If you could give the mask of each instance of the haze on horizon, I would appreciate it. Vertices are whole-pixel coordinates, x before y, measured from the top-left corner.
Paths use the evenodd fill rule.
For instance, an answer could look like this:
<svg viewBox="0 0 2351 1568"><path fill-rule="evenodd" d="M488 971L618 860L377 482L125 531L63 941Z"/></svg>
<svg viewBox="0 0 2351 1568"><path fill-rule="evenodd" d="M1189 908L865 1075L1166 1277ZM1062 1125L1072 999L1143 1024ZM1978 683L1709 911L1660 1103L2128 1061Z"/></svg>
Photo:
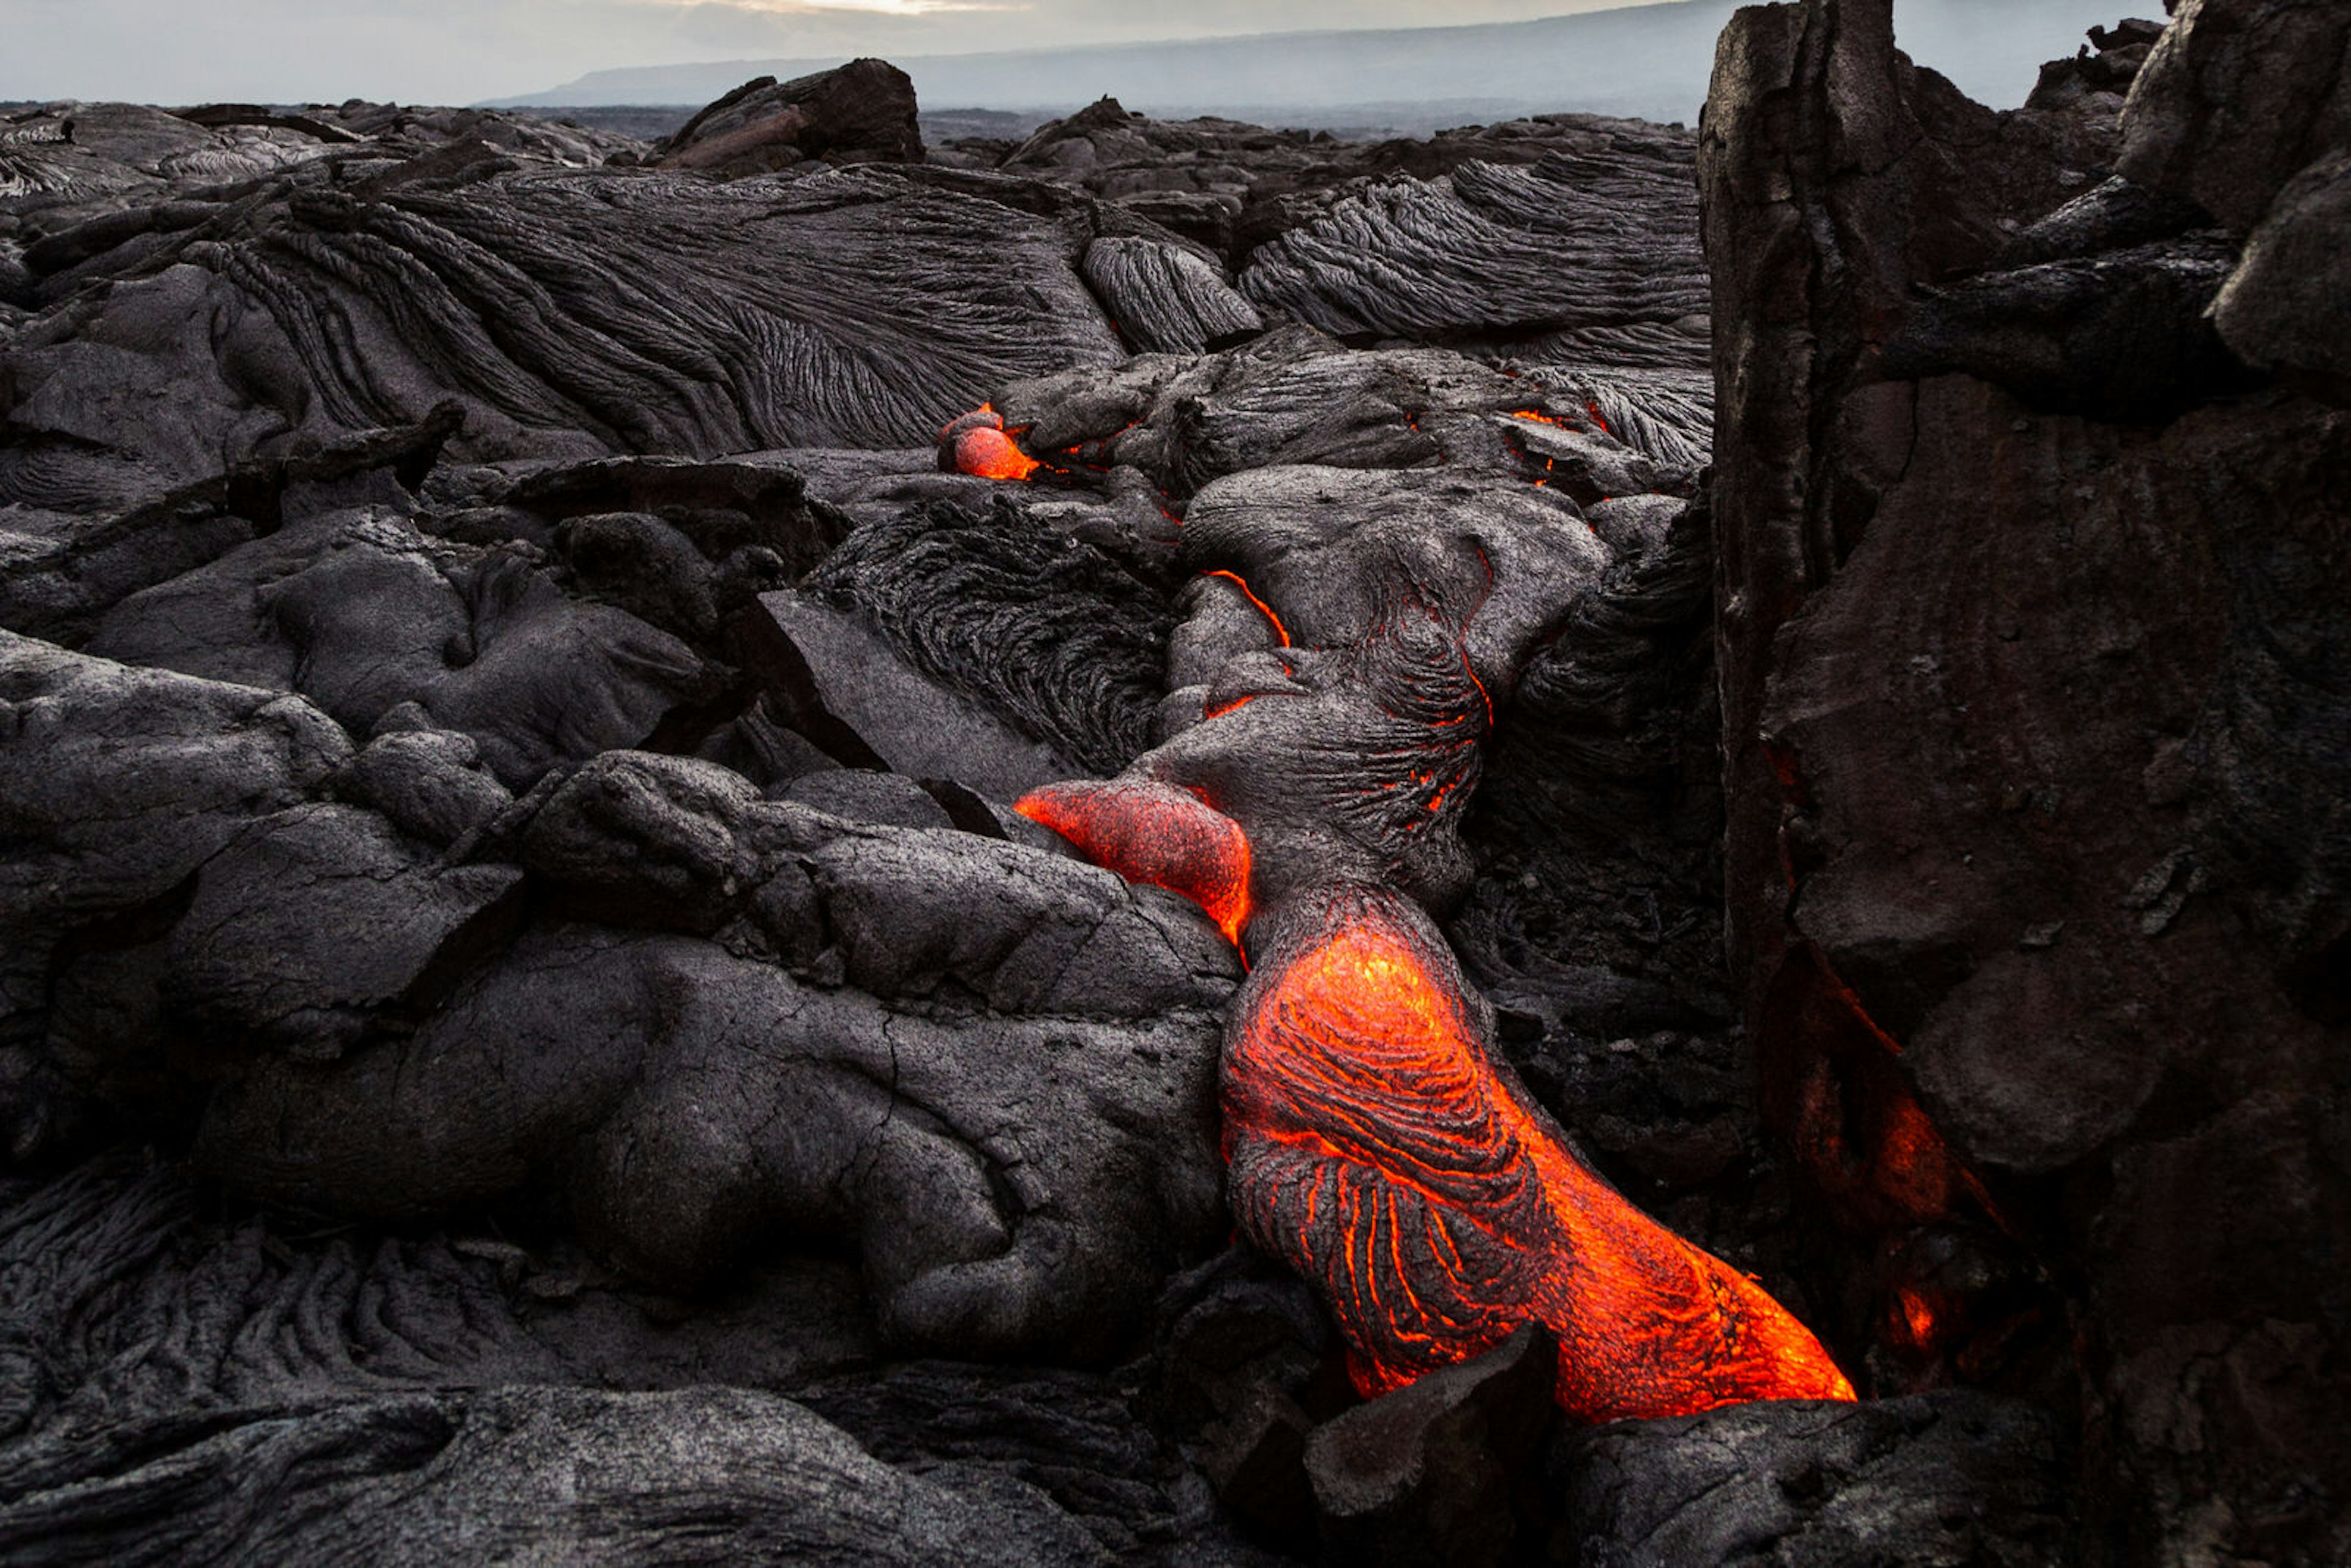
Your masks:
<svg viewBox="0 0 2351 1568"><path fill-rule="evenodd" d="M1422 0L1191 0L1178 7L1152 0L0 0L0 99L120 99L172 105L209 101L332 102L353 97L417 103L464 103L543 89L596 69L743 58L958 53L1332 28L1349 29L1498 22L1615 8L1639 0L1451 0L1439 11Z"/></svg>
<svg viewBox="0 0 2351 1568"><path fill-rule="evenodd" d="M173 105L212 101L339 102L350 98L455 105L530 94L604 69L737 60L945 55L1309 31L1454 26L1641 7L1662 0L1453 0L1439 11L1422 0L1203 0L1175 7L1152 0L0 0L0 100L116 99ZM1997 103L2019 102L2049 41L2013 39L2015 62L2001 57L2015 0L1899 0L1896 12L1935 24L1918 37L1974 57L1942 60L1933 47L1913 51ZM2069 20L2046 33L2061 41L2082 19L2113 21L2130 9L2126 0L2054 0ZM1072 104L1094 95L1073 82ZM1971 26L1970 10L1981 9L1986 26Z"/></svg>

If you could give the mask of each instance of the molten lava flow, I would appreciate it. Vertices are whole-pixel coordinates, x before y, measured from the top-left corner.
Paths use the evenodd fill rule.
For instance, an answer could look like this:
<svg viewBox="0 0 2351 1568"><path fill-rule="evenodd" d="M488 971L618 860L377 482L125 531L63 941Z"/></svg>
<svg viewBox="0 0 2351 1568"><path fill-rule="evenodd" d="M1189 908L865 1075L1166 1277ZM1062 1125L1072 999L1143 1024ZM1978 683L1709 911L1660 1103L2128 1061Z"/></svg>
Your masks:
<svg viewBox="0 0 2351 1568"><path fill-rule="evenodd" d="M1544 1322L1561 1344L1556 1399L1572 1415L1592 1421L1687 1414L1744 1400L1782 1397L1852 1398L1851 1387L1810 1333L1758 1286L1643 1215L1579 1162L1552 1125L1495 1071L1471 1019L1451 952L1400 895L1358 885L1285 909L1270 956L1241 996L1228 1032L1222 1092L1233 1207L1252 1240L1323 1286L1347 1341L1353 1379L1368 1396L1483 1353L1530 1318ZM1192 897L1236 943L1251 920L1249 842L1242 828L1188 792L1162 783L1130 779L1056 785L1025 797L1016 807L1121 874Z"/></svg>
<svg viewBox="0 0 2351 1568"><path fill-rule="evenodd" d="M1543 1322L1559 1343L1555 1398L1583 1420L1681 1415L1759 1397L1852 1398L1852 1388L1813 1337L1757 1284L1648 1218L1580 1162L1558 1130L1490 1055L1456 959L1429 915L1473 874L1458 827L1499 714L1530 650L1603 565L1586 535L1483 519L1450 534L1366 528L1286 571L1280 539L1251 538L1244 563L1323 644L1281 655L1280 702L1253 703L1246 693L1267 683L1263 642L1226 656L1203 712L1112 781L1058 784L1025 796L1017 810L1064 835L1097 863L1194 899L1255 962L1227 1025L1222 1091L1230 1201L1246 1234L1315 1283L1340 1325L1357 1386L1374 1396L1488 1351L1530 1320ZM1235 570L1217 570L1256 606L1285 648L1291 643L1280 613ZM1202 596L1200 614L1229 614L1222 594Z"/></svg>
<svg viewBox="0 0 2351 1568"><path fill-rule="evenodd" d="M1043 465L1025 455L1005 428L1003 419L988 404L960 417L942 429L939 438L939 466L944 470L992 479L1027 480Z"/></svg>
<svg viewBox="0 0 2351 1568"><path fill-rule="evenodd" d="M1250 847L1241 828L1193 794L1166 785L1141 780L1061 783L1032 792L1016 803L1015 810L1067 838L1090 859L1132 881L1160 886L1196 902L1237 946L1250 917Z"/></svg>
<svg viewBox="0 0 2351 1568"><path fill-rule="evenodd" d="M1290 636L1280 617L1251 588L1246 580L1234 571L1218 570L1207 572L1204 575L1227 580L1235 585L1263 615L1276 633L1281 647L1292 646Z"/></svg>
<svg viewBox="0 0 2351 1568"><path fill-rule="evenodd" d="M956 441L956 460L959 472L986 478L1009 480L1026 480L1042 465L1028 457L1008 436L1000 432L983 428L967 432Z"/></svg>
<svg viewBox="0 0 2351 1568"><path fill-rule="evenodd" d="M1530 1317L1544 1322L1561 1344L1556 1399L1573 1416L1591 1421L1683 1415L1761 1397L1853 1398L1852 1388L1812 1335L1759 1286L1643 1215L1576 1159L1554 1127L1495 1071L1471 1020L1452 955L1416 910L1385 890L1353 886L1283 915L1286 927L1246 988L1228 1036L1223 1085L1233 1205L1251 1239L1323 1285L1348 1342L1353 1379L1371 1396L1486 1351Z"/></svg>

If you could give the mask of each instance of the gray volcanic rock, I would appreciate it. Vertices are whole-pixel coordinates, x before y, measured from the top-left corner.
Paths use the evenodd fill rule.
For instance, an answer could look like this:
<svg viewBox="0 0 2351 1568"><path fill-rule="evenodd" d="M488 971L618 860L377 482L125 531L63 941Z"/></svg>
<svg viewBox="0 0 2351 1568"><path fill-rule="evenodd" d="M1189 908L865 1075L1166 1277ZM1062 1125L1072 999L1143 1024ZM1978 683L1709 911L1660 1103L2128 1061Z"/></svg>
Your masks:
<svg viewBox="0 0 2351 1568"><path fill-rule="evenodd" d="M1316 1428L1303 1450L1326 1551L1332 1558L1395 1568L1425 1563L1467 1568L1511 1561L1518 1533L1512 1495L1515 1479L1555 1415L1551 1394L1558 1346L1539 1324L1529 1323L1485 1355L1428 1375L1411 1385L1357 1407Z"/></svg>
<svg viewBox="0 0 2351 1568"><path fill-rule="evenodd" d="M1265 322L1251 303L1236 292L1216 267L1188 249L1139 238L1104 237L1087 247L1081 274L1105 305L1128 343L1141 352L1201 351L1221 340L1262 329Z"/></svg>
<svg viewBox="0 0 2351 1568"><path fill-rule="evenodd" d="M114 1452L20 1474L0 1511L0 1550L20 1549L57 1563L287 1553L316 1562L355 1552L386 1563L538 1560L732 1563L748 1552L809 1563L1091 1565L1110 1561L1092 1539L1040 1492L998 1477L915 1476L889 1469L807 1409L777 1396L726 1388L620 1396L580 1389L515 1387L469 1393L389 1395L165 1426L132 1435Z"/></svg>
<svg viewBox="0 0 2351 1568"><path fill-rule="evenodd" d="M778 788L770 797L807 806L834 816L872 825L928 829L961 826L929 789L904 775L857 768L832 768L797 778Z"/></svg>
<svg viewBox="0 0 2351 1568"><path fill-rule="evenodd" d="M1551 1461L1551 1473L1564 1483L1564 1517L1552 1541L1552 1561L1597 1568L1681 1568L1729 1563L1816 1564L1825 1568L1922 1568L1961 1563L1991 1568L2032 1568L2062 1560L2069 1524L2051 1420L2030 1406L1968 1391L1854 1405L1767 1401L1673 1420L1619 1423L1564 1437Z"/></svg>
<svg viewBox="0 0 2351 1568"><path fill-rule="evenodd" d="M1155 121L1105 100L1039 131L1000 160L999 168L1080 187L1224 256L1252 307L1270 320L1295 319L1341 336L1454 343L1477 355L1575 379L1612 427L1654 455L1693 468L1702 462L1713 389L1706 372L1707 301L1691 187L1692 138L1682 129L1569 113L1444 131L1428 140L1353 144L1218 120Z"/></svg>
<svg viewBox="0 0 2351 1568"><path fill-rule="evenodd" d="M518 921L519 872L506 866L438 867L409 849L381 817L351 808L314 803L259 819L212 857L199 873L189 905L166 941L160 989L166 1006L196 1030L311 1059L340 1056L384 1009L423 1009L471 965L500 945Z"/></svg>
<svg viewBox="0 0 2351 1568"><path fill-rule="evenodd" d="M1196 911L1129 891L1111 874L974 834L853 827L799 807L768 801L714 765L614 753L549 792L521 843L524 865L563 890L562 909L675 929L720 931L724 944L542 924L484 966L414 1035L372 1044L333 1065L258 1063L213 1100L201 1144L206 1164L250 1190L389 1217L434 1214L554 1176L596 1245L644 1277L687 1282L720 1277L764 1237L845 1235L862 1246L886 1333L909 1344L959 1350L1100 1346L1176 1254L1197 1245L1218 1209L1208 1122L1217 1008L1234 980L1235 962ZM364 924L340 916L235 974L365 974L349 962L357 943L379 968L398 955ZM218 861L169 953L217 949L219 900L243 884L232 862ZM265 819L248 831L256 852L298 856L303 820ZM495 867L425 874L495 893ZM397 904L438 884L403 884L395 873L373 897ZM166 1015L192 1005L166 967Z"/></svg>
<svg viewBox="0 0 2351 1568"><path fill-rule="evenodd" d="M858 1500L946 1496L992 1561L1023 1561L1024 1542L1066 1541L1071 1520L1118 1561L1243 1564L1269 1561L1227 1538L1108 1379L1072 1371L932 1363L878 1367L852 1276L841 1264L807 1259L768 1269L748 1288L695 1306L629 1288L566 1247L525 1246L465 1231L371 1241L255 1214L215 1224L184 1169L104 1160L23 1193L0 1216L0 1318L15 1357L5 1364L0 1527L17 1544L37 1525L98 1560L153 1536L179 1550L246 1539L282 1503L373 1506L371 1471L297 1469L261 1499L219 1470L257 1429L308 1435L347 1413L421 1396L460 1421L496 1402L464 1395L507 1384L596 1385L572 1410L691 1447L665 1462L720 1469L697 1516L725 1542L755 1538L774 1488L810 1475L804 1462L827 1444L858 1483L841 1498L807 1498L805 1531L865 1528ZM133 1488L185 1464L203 1480L204 1504L162 1521ZM603 1492L602 1526L658 1542L665 1556L689 1550L630 1497ZM578 1552L577 1517L550 1495L532 1539ZM554 1450L591 1447L577 1426L546 1421L542 1404L523 1416ZM235 1414L173 1424L153 1415L187 1400ZM446 1461L424 1471L436 1519L456 1478ZM507 1453L475 1436L463 1457L501 1466ZM759 1480L729 1479L734 1466L777 1467ZM770 1434L779 1423L792 1448L780 1455ZM858 1535L859 1551L891 1550Z"/></svg>
<svg viewBox="0 0 2351 1568"><path fill-rule="evenodd" d="M379 736L361 751L337 786L363 804L381 812L406 834L444 848L489 824L512 803L512 795L479 765L479 746L469 737L451 730L397 731Z"/></svg>
<svg viewBox="0 0 2351 1568"><path fill-rule="evenodd" d="M1327 214L1259 248L1241 277L1241 288L1253 301L1335 334L1364 333L1429 340L1478 333L1522 337L1569 329L1661 327L1708 308L1687 140L1656 128L1646 139L1627 134L1582 155L1557 153L1532 166L1466 162L1441 180L1398 180L1341 200ZM1656 338L1663 364L1697 368L1704 345L1668 332Z"/></svg>
<svg viewBox="0 0 2351 1568"><path fill-rule="evenodd" d="M123 600L107 612L87 646L104 657L306 695L360 736L402 704L417 703L439 726L472 735L491 770L512 788L527 787L557 763L643 741L675 706L709 697L719 675L688 645L617 608L574 601L522 549L451 546L421 532L410 518L372 511L328 513L230 550L213 563Z"/></svg>
<svg viewBox="0 0 2351 1568"><path fill-rule="evenodd" d="M1118 359L1116 338L1074 270L1091 234L1082 218L1040 217L994 199L867 167L838 171L761 192L664 172L507 172L377 187L289 177L138 260L134 277L55 305L6 350L11 462L0 468L0 500L44 507L90 489L144 497L256 455L360 428L409 423L452 396L468 411L458 452L472 458L584 457L642 450L692 454L831 444L900 444L929 436L1002 379ZM169 418L125 417L169 388ZM1018 181L985 187L1018 199Z"/></svg>
<svg viewBox="0 0 2351 1568"><path fill-rule="evenodd" d="M998 997L1094 1018L919 1018L852 991L826 991L692 938L557 930L530 937L455 999L411 1044L385 1045L331 1067L262 1067L214 1102L200 1145L204 1161L246 1189L395 1217L482 1201L559 1171L583 1236L637 1276L681 1285L715 1281L770 1238L839 1236L859 1246L885 1341L914 1350L1099 1355L1179 1251L1206 1240L1218 1212L1209 1108L1217 1033L1212 1015L1159 1010L1212 986L1191 980L1149 922L1102 923L1092 965L1126 948L1172 972L1159 988L1104 992L1103 974L1053 973L1088 946L1083 928L1006 953L953 947L952 910L977 913L966 894L907 887L940 901L933 964L993 967ZM902 951L875 952L851 931L852 977L898 990L921 985ZM834 918L855 917L862 884L823 887L821 906ZM1048 867L1067 863L1001 845Z"/></svg>
<svg viewBox="0 0 2351 1568"><path fill-rule="evenodd" d="M1243 1544L1207 1509L1196 1482L1138 1419L1118 1381L1084 1372L920 1361L887 1370L841 1373L794 1392L799 1400L852 1435L880 1459L954 1483L966 1477L999 1475L1045 1493L1083 1526L1116 1561L1270 1568L1280 1560Z"/></svg>
<svg viewBox="0 0 2351 1568"><path fill-rule="evenodd" d="M5 888L5 1012L0 1017L10 1056L11 1135L16 1158L29 1157L46 1136L41 1096L20 1100L42 1024L47 978L58 944L78 929L162 904L252 816L313 797L352 753L349 739L329 720L297 697L161 673L132 670L0 632L0 699L6 703L0 779L12 841Z"/></svg>
<svg viewBox="0 0 2351 1568"><path fill-rule="evenodd" d="M414 505L406 486L423 484L448 437L462 423L462 410L445 403L417 425L364 433L302 456L243 463L139 506L108 486L46 496L57 509L15 503L0 507L0 625L20 632L76 644L87 638L99 616L131 593L160 585L287 522L340 507L379 504L404 513Z"/></svg>
<svg viewBox="0 0 2351 1568"><path fill-rule="evenodd" d="M1086 770L1113 773L1149 745L1150 715L1158 699L1171 616L1161 590L1118 557L1135 553L1131 540L1091 509L1077 511L1066 526L1049 503L999 499L985 513L936 505L861 526L807 580L810 594L857 613L925 674L983 704ZM980 781L962 768L899 767L902 770Z"/></svg>
<svg viewBox="0 0 2351 1568"><path fill-rule="evenodd" d="M981 705L931 681L906 662L879 632L858 618L791 591L763 595L757 612L766 622L754 633L759 665L794 725L845 764L885 768L923 778L953 779L987 796L1008 802L1042 784L1082 770L1049 745L1030 739Z"/></svg>
<svg viewBox="0 0 2351 1568"><path fill-rule="evenodd" d="M882 60L868 58L778 85L773 78L758 78L708 105L654 151L651 162L662 166L705 172L724 179L786 170L811 159L835 163L870 162L921 163L924 153L913 84L905 73Z"/></svg>
<svg viewBox="0 0 2351 1568"><path fill-rule="evenodd" d="M1652 402L1639 429L1661 439L1641 447L1609 433L1616 396L1628 385L1599 372L1504 371L1438 349L1350 350L1311 329L1290 324L1223 352L1198 358L1140 355L1112 378L1075 371L1005 387L993 401L1032 448L1102 468L1134 467L1178 501L1221 476L1280 464L1381 470L1446 465L1560 485L1585 501L1676 483L1689 472L1678 455L1702 451L1708 434L1702 405Z"/></svg>

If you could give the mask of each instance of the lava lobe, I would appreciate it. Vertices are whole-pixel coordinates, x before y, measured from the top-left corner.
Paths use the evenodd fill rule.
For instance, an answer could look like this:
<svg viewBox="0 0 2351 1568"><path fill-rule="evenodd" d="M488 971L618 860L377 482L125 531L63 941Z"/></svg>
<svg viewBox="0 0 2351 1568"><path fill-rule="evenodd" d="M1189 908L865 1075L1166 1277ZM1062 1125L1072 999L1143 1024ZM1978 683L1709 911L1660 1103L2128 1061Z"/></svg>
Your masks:
<svg viewBox="0 0 2351 1568"><path fill-rule="evenodd" d="M1095 862L1194 898L1243 949L1253 967L1228 1021L1220 1082L1230 1201L1246 1234L1317 1286L1340 1322L1358 1390L1372 1396L1491 1349L1529 1319L1544 1323L1560 1344L1556 1402L1583 1421L1676 1416L1758 1398L1853 1398L1852 1387L1813 1335L1760 1286L1641 1213L1587 1167L1491 1050L1487 1017L1430 915L1458 897L1468 870L1458 831L1497 711L1531 654L1596 576L1599 547L1575 526L1510 518L1448 528L1398 517L1335 533L1307 526L1186 540L1192 566L1233 583L1265 614L1261 645L1231 648L1205 690L1199 715L1113 781L1057 784L1027 796L1018 809L1063 834ZM1349 480L1323 470L1315 485L1343 489Z"/></svg>

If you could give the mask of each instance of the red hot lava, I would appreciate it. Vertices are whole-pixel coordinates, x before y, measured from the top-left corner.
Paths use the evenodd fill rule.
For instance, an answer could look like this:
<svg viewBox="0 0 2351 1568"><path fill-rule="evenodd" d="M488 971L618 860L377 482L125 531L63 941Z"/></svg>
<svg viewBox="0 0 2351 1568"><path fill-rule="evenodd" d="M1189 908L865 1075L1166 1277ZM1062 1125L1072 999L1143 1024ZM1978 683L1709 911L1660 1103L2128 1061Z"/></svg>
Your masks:
<svg viewBox="0 0 2351 1568"><path fill-rule="evenodd" d="M1653 1221L1579 1162L1551 1121L1495 1069L1471 1016L1450 951L1416 907L1385 889L1348 887L1299 912L1246 987L1228 1043L1223 1084L1232 1200L1253 1240L1323 1286L1340 1315L1358 1389L1373 1396L1492 1348L1529 1317L1544 1323L1560 1343L1556 1401L1573 1416L1593 1422L1687 1414L1766 1397L1852 1399L1854 1390L1811 1333L1752 1281Z"/></svg>
<svg viewBox="0 0 2351 1568"><path fill-rule="evenodd" d="M1251 1240L1321 1285L1341 1324L1359 1391L1375 1396L1491 1348L1529 1318L1544 1323L1560 1343L1556 1399L1570 1415L1591 1422L1682 1415L1759 1398L1853 1398L1852 1387L1811 1333L1757 1284L1647 1218L1580 1162L1556 1127L1491 1061L1450 951L1417 907L1388 889L1353 884L1290 900L1263 921L1274 931L1228 1024L1221 1087L1232 1204ZM1098 863L1194 898L1237 943L1254 921L1248 834L1191 793L1162 783L1128 779L1056 785L1023 799L1020 811L1064 834Z"/></svg>
<svg viewBox="0 0 2351 1568"><path fill-rule="evenodd" d="M1067 838L1091 860L1117 871L1129 881L1162 886L1198 904L1237 946L1249 919L1250 846L1238 824L1210 808L1194 794L1161 783L1126 779L1108 784L1079 783L1050 786L1025 796L1014 809Z"/></svg>
<svg viewBox="0 0 2351 1568"><path fill-rule="evenodd" d="M1482 1011L1431 916L1475 874L1458 830L1486 740L1525 663L1601 573L1606 554L1585 532L1481 517L1446 526L1399 517L1347 531L1199 537L1197 566L1242 591L1284 646L1234 652L1207 685L1202 715L1113 780L1062 783L1028 795L1017 809L1061 833L1097 863L1195 899L1254 963L1227 1023L1221 1092L1231 1204L1246 1235L1317 1285L1340 1326L1358 1388L1374 1396L1487 1352L1528 1321L1543 1322L1560 1345L1554 1396L1562 1408L1585 1421L1683 1415L1761 1397L1852 1398L1853 1389L1813 1335L1756 1283L1646 1217L1585 1166L1489 1048Z"/></svg>
<svg viewBox="0 0 2351 1568"><path fill-rule="evenodd" d="M980 409L961 416L943 428L939 436L939 465L942 470L1001 480L1027 480L1043 465L1027 455L1006 430L1002 417L985 403Z"/></svg>

